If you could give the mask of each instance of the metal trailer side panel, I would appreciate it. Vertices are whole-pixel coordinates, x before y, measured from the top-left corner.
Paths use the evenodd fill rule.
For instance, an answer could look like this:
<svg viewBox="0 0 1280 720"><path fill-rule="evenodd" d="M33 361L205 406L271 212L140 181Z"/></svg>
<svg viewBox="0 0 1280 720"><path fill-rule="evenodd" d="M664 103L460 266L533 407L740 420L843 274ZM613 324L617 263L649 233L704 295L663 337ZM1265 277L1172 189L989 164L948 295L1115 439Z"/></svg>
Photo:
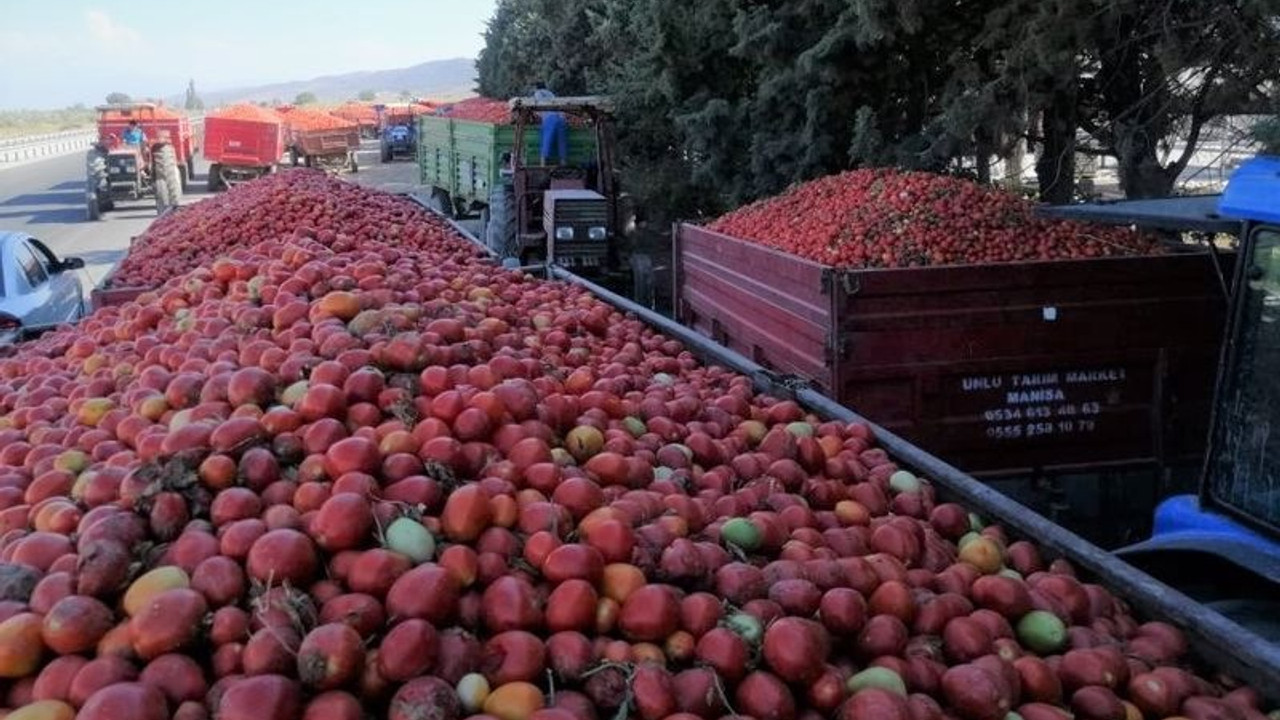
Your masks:
<svg viewBox="0 0 1280 720"><path fill-rule="evenodd" d="M204 157L211 162L234 167L264 167L276 164L282 155L284 147L283 126L279 123L212 117L206 118L205 127Z"/></svg>
<svg viewBox="0 0 1280 720"><path fill-rule="evenodd" d="M972 471L993 472L1193 459L1202 449L1224 308L1211 261L1204 255L1116 258L975 266L843 271L686 224L676 228L677 315L683 323L778 373L798 376L828 395Z"/></svg>
<svg viewBox="0 0 1280 720"><path fill-rule="evenodd" d="M758 245L739 242L695 226L681 225L676 230L675 276L677 316L683 324L779 373L799 375L828 390L836 382L827 349L834 322L830 296L822 291L826 269L819 264Z"/></svg>
<svg viewBox="0 0 1280 720"><path fill-rule="evenodd" d="M1046 456L1056 465L1194 460L1202 449L1225 307L1208 256L1182 255L980 266L859 271L847 282L836 282L836 382L833 395L849 406L890 410L896 405L885 394L897 391L912 401L903 415L886 412L884 422L969 468L981 470L1046 467Z"/></svg>
<svg viewBox="0 0 1280 720"><path fill-rule="evenodd" d="M419 168L419 181L421 185L441 188L453 195L457 195L453 164L455 156L453 149L453 121L448 118L429 116L422 116L418 118L417 131L417 160Z"/></svg>
<svg viewBox="0 0 1280 720"><path fill-rule="evenodd" d="M456 202L488 204L492 187L500 183L505 155L510 152L514 142L514 126L454 119L436 116L421 116L418 121L418 158L421 184L444 189ZM594 163L596 142L594 129L570 126L568 135L570 163L578 165ZM536 165L539 161L540 137L534 125L526 134L523 162Z"/></svg>
<svg viewBox="0 0 1280 720"><path fill-rule="evenodd" d="M343 154L359 148L360 142L358 127L354 126L347 128L308 130L290 130L291 141L304 155L313 156Z"/></svg>

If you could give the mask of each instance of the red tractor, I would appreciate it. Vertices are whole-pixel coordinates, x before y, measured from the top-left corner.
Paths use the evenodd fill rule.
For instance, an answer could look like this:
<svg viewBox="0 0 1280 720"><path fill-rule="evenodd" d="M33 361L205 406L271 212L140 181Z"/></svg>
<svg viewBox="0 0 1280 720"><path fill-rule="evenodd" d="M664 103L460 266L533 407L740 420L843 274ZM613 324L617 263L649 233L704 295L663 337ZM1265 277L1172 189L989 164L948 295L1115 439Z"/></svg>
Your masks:
<svg viewBox="0 0 1280 720"><path fill-rule="evenodd" d="M98 140L86 155L86 206L88 220L99 220L102 213L113 209L117 201L154 197L158 214L178 205L192 168L194 139L187 119L149 102L98 106Z"/></svg>

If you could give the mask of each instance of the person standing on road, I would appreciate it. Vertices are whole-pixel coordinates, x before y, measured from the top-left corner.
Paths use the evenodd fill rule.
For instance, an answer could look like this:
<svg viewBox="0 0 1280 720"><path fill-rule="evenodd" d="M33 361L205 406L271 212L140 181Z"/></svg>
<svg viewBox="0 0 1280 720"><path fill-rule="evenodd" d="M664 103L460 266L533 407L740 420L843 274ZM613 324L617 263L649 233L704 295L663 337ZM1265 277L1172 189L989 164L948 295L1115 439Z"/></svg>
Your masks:
<svg viewBox="0 0 1280 720"><path fill-rule="evenodd" d="M549 111L540 113L541 127L541 139L540 148L541 164L545 167L554 147L560 165L568 164L568 142L567 123L562 112ZM533 96L534 101L543 102L553 100L556 96L549 90L544 82L537 82Z"/></svg>
<svg viewBox="0 0 1280 720"><path fill-rule="evenodd" d="M146 140L145 132L141 128L136 120L130 120L126 129L123 134L123 140L125 144L140 146L144 144Z"/></svg>

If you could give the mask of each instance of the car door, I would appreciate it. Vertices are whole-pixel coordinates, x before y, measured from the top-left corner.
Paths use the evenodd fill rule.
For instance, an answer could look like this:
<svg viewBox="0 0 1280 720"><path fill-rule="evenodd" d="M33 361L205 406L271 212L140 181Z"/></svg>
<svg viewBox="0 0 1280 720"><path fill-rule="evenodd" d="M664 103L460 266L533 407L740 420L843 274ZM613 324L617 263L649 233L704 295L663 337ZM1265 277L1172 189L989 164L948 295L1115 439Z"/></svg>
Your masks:
<svg viewBox="0 0 1280 720"><path fill-rule="evenodd" d="M61 314L63 310L54 299L50 283L48 270L39 259L34 249L25 239L17 243L14 249L17 268L18 282L26 284L25 293L29 309L23 323L28 329L55 324L61 321Z"/></svg>
<svg viewBox="0 0 1280 720"><path fill-rule="evenodd" d="M50 301L56 319L52 322L71 322L79 320L84 315L84 293L80 270L62 268L59 260L49 248L37 239L31 237L28 242L45 271L50 293Z"/></svg>

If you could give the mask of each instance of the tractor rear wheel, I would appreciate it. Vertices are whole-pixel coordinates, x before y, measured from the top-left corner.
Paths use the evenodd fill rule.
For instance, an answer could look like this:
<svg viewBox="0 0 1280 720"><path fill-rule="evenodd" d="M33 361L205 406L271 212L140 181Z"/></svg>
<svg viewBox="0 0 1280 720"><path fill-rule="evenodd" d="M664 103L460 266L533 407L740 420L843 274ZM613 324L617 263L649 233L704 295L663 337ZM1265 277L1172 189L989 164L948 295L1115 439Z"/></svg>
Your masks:
<svg viewBox="0 0 1280 720"><path fill-rule="evenodd" d="M221 167L219 163L215 163L210 165L207 175L206 188L208 192L215 192L222 189L221 172Z"/></svg>
<svg viewBox="0 0 1280 720"><path fill-rule="evenodd" d="M110 208L101 200L101 190L107 179L106 155L100 148L94 147L86 153L86 181L85 190L87 219L91 221L99 220L103 211Z"/></svg>
<svg viewBox="0 0 1280 720"><path fill-rule="evenodd" d="M157 175L154 179L153 184L153 188L157 215L162 215L170 207L169 200L170 195L166 178L161 175Z"/></svg>
<svg viewBox="0 0 1280 720"><path fill-rule="evenodd" d="M486 246L502 258L519 258L522 249L518 246L516 200L514 190L511 186L502 184L492 190L489 205L489 219L484 232Z"/></svg>
<svg viewBox="0 0 1280 720"><path fill-rule="evenodd" d="M444 217L449 218L453 216L452 209L452 204L448 192L440 188L433 188L427 203L428 207L438 214Z"/></svg>
<svg viewBox="0 0 1280 720"><path fill-rule="evenodd" d="M155 150L153 156L153 169L154 181L157 198L157 209L162 212L160 197L160 191L162 184L165 191L164 206L169 207L175 207L180 205L182 194L182 180L180 167L177 162L177 157L174 147L169 144L161 144Z"/></svg>
<svg viewBox="0 0 1280 720"><path fill-rule="evenodd" d="M380 141L381 158L382 163L388 163L392 161L392 150L389 142L385 137Z"/></svg>

